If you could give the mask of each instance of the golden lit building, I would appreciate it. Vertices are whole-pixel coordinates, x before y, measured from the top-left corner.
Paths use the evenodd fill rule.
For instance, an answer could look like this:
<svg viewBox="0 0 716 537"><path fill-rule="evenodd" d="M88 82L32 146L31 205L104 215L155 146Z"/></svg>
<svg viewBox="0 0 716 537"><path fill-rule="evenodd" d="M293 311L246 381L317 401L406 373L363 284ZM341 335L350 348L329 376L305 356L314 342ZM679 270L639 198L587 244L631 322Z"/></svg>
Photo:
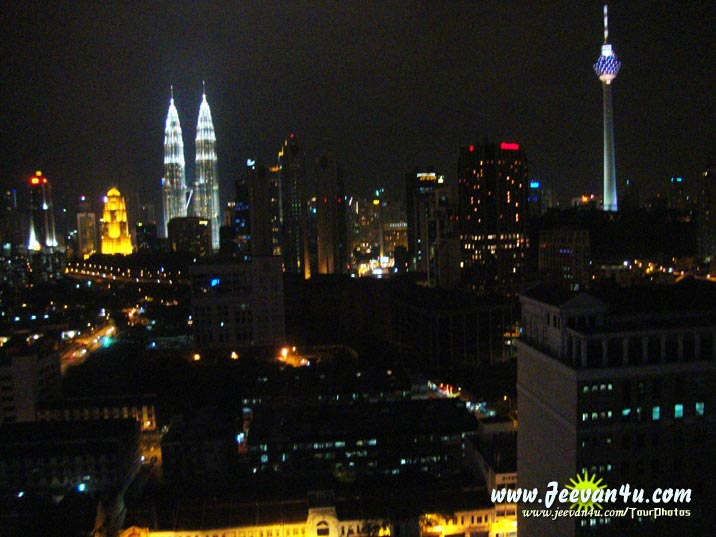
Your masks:
<svg viewBox="0 0 716 537"><path fill-rule="evenodd" d="M104 199L104 207L103 216L101 222L101 250L102 254L118 254L127 255L132 253L132 246L129 231L125 201L121 194L116 188L112 188L108 192Z"/></svg>
<svg viewBox="0 0 716 537"><path fill-rule="evenodd" d="M154 529L141 525L132 525L121 531L118 537L399 537L517 537L517 528L515 517L502 517L496 515L494 506L488 505L459 508L449 513L419 513L408 514L389 520L384 516L375 516L365 511L365 503L360 506L344 501L334 504L311 505L302 500L290 500L282 502L256 502L251 505L232 504L224 502L200 501L190 505L186 502L177 508L172 519L174 527Z"/></svg>

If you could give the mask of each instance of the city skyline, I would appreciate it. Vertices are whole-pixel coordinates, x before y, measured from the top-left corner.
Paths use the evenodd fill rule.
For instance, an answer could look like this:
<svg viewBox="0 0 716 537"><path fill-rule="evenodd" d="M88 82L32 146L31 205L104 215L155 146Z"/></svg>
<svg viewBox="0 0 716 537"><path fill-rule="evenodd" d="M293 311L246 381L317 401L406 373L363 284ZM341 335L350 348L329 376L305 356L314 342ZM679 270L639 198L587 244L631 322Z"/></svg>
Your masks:
<svg viewBox="0 0 716 537"><path fill-rule="evenodd" d="M97 200L110 184L158 204L157 182L162 175L161 139L167 86L174 83L180 116L192 117L197 87L204 78L210 83L217 132L222 199L229 199L233 181L242 174L247 157L271 163L286 132L296 132L311 159L330 149L345 166L347 193L361 195L382 185L402 196L401 181L408 169L430 166L454 183L459 146L477 139L518 141L530 158L530 176L553 188L563 202L579 192L601 192L602 176L601 100L589 67L600 40L602 1L583 6L558 1L548 6L512 6L490 1L439 6L418 3L374 4L358 11L355 4L275 4L239 6L223 2L131 9L127 6L10 6L2 26L7 37L1 97L13 105L4 110L2 181L19 189L35 169L42 169L55 185L56 205L74 203L73 194L82 192ZM681 5L636 3L610 5L613 45L625 63L614 99L618 183L629 179L641 185L644 197L657 192L657 182L681 175L692 185L714 154L716 128L710 120L716 109L708 91L716 77L711 66L716 55L707 30L716 8L706 1ZM196 135L193 125L184 125L189 155ZM190 158L186 170L191 178L195 164ZM29 42L27 35L43 36Z"/></svg>

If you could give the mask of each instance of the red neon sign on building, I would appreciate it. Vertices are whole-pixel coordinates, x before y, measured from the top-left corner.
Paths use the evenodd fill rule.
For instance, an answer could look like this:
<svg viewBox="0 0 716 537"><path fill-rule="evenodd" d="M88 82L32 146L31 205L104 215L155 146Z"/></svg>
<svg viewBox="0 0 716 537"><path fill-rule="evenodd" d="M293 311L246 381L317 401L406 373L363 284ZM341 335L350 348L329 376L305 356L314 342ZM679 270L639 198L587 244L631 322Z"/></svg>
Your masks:
<svg viewBox="0 0 716 537"><path fill-rule="evenodd" d="M515 151L519 150L519 144L515 143L503 142L501 142L500 147L501 150Z"/></svg>

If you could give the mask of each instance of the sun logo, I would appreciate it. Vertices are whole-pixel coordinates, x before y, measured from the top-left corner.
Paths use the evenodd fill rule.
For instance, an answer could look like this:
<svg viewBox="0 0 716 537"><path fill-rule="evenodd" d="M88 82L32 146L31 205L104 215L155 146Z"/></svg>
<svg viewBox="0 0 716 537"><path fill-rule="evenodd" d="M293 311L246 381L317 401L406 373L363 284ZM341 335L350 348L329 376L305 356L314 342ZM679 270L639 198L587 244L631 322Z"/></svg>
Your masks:
<svg viewBox="0 0 716 537"><path fill-rule="evenodd" d="M571 485L566 485L566 488L572 491L569 497L570 501L575 502L570 505L570 509L574 509L575 507L579 510L602 509L602 505L597 502L603 500L604 495L603 490L608 486L605 484L601 484L603 480L602 478L597 479L596 473L590 477L586 469L581 477L578 473L576 479L570 478Z"/></svg>

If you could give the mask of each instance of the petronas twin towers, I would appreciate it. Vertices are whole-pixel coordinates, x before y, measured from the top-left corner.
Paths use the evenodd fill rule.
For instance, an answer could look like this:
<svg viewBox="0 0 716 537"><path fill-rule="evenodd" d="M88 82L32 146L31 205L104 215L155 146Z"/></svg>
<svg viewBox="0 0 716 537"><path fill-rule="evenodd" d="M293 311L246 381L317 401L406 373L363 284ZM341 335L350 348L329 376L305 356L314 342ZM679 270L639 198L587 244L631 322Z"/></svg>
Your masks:
<svg viewBox="0 0 716 537"><path fill-rule="evenodd" d="M219 228L220 224L219 189L217 167L216 138L210 110L204 90L199 110L196 135L196 156L195 179L191 186L187 186L182 132L178 114L174 103L173 90L165 126L164 153L164 176L162 180L164 217L164 236L167 236L168 222L174 218L190 215L211 220L212 249L219 250Z"/></svg>

